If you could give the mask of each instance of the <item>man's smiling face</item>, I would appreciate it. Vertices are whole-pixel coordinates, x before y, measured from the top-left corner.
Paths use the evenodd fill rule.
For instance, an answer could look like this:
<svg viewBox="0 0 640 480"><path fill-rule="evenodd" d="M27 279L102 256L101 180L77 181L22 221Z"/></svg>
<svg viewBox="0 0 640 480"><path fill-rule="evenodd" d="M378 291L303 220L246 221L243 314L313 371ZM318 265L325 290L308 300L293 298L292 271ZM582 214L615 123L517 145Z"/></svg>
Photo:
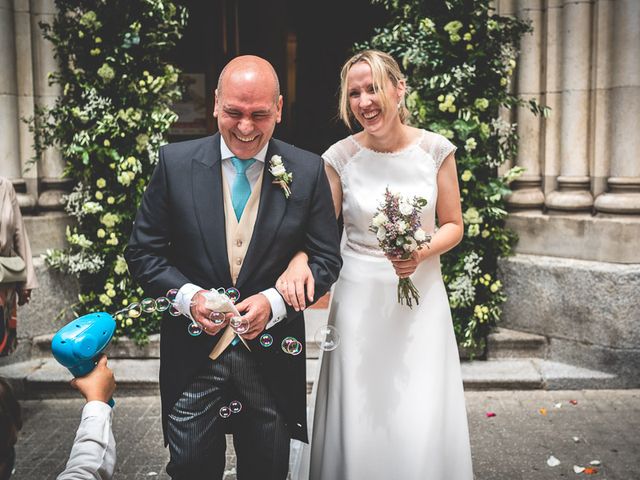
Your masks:
<svg viewBox="0 0 640 480"><path fill-rule="evenodd" d="M276 123L281 122L282 104L282 96L278 95L278 89L273 72L259 64L249 62L236 65L230 65L229 71L225 72L215 96L214 115L217 119L219 130L226 144L236 157L244 160L252 158L265 146L272 136Z"/></svg>

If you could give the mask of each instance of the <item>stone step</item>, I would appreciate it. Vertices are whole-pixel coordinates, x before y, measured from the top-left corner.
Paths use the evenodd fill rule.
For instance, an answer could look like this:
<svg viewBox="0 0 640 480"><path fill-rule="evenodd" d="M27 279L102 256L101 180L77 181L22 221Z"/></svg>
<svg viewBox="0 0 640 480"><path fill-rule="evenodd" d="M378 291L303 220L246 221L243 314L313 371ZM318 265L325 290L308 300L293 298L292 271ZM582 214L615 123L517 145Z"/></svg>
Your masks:
<svg viewBox="0 0 640 480"><path fill-rule="evenodd" d="M623 388L622 381L615 375L604 372L592 370L571 365L537 358L510 359L461 361L462 377L465 390L528 390L535 389L556 390ZM307 392L310 393L320 364L318 359L307 359Z"/></svg>
<svg viewBox="0 0 640 480"><path fill-rule="evenodd" d="M548 346L548 341L546 337L539 335L513 330L502 328L496 328L487 337L487 360L506 358L545 358Z"/></svg>
<svg viewBox="0 0 640 480"><path fill-rule="evenodd" d="M462 375L465 389L469 390L586 389L595 389L616 388L621 385L615 375L536 358L529 359L508 359L462 361ZM21 398L26 399L59 397L63 398L78 396L70 386L71 374L53 359L35 359L0 367L0 376L8 378ZM158 389L159 359L113 359L108 362L116 378L118 395L157 395ZM319 365L319 359L310 357L307 361L307 389L310 393Z"/></svg>

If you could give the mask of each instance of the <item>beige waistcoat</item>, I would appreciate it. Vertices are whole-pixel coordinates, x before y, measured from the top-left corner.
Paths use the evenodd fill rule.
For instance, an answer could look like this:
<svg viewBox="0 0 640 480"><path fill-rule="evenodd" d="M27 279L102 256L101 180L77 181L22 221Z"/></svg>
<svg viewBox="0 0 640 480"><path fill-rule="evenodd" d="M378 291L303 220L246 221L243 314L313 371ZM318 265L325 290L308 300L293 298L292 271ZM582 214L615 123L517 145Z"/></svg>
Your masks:
<svg viewBox="0 0 640 480"><path fill-rule="evenodd" d="M222 181L225 217L225 226L227 253L232 281L235 286L239 274L252 236L259 207L263 173L261 173L254 186L239 222L236 218L233 208L229 186L223 170L223 177ZM224 351L234 338L235 332L228 325L220 339L210 354L210 358L214 360Z"/></svg>

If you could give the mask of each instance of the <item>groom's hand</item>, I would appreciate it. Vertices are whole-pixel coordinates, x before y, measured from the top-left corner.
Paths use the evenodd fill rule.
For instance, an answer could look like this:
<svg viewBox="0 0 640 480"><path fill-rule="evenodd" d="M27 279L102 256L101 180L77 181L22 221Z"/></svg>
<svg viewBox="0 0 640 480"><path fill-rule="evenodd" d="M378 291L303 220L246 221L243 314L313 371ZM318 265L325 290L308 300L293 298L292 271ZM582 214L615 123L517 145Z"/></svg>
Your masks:
<svg viewBox="0 0 640 480"><path fill-rule="evenodd" d="M216 335L219 331L227 326L232 315L233 314L227 314L223 323L219 324L214 324L210 317L213 311L205 307L205 297L201 294L207 290L201 290L194 295L191 304L190 313L194 320L202 327L204 332L209 335Z"/></svg>
<svg viewBox="0 0 640 480"><path fill-rule="evenodd" d="M245 339L251 340L257 337L263 331L271 316L271 306L266 296L261 293L249 297L235 306L241 314L243 319L247 321L249 325L248 331L241 335Z"/></svg>

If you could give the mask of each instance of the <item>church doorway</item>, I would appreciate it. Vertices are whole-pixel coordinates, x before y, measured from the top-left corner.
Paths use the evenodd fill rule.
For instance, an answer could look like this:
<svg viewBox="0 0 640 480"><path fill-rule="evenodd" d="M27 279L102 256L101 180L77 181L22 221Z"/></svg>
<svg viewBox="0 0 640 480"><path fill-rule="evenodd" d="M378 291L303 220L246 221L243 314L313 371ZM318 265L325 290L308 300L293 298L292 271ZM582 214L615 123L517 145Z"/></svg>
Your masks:
<svg viewBox="0 0 640 480"><path fill-rule="evenodd" d="M244 54L254 54L265 58L273 64L279 76L284 102L283 122L276 128L275 137L320 154L334 142L348 134L347 130L337 118L337 94L339 86L339 69L350 53L354 43L368 40L374 32L375 27L384 25L388 16L381 6L372 6L369 0L327 0L316 2L301 0L214 0L205 2L197 0L180 0L189 12L189 20L182 38L169 59L183 71L190 86L183 102L175 107L181 118L171 130L171 141L198 137L216 132L216 125L212 116L213 94L220 70L233 57Z"/></svg>

